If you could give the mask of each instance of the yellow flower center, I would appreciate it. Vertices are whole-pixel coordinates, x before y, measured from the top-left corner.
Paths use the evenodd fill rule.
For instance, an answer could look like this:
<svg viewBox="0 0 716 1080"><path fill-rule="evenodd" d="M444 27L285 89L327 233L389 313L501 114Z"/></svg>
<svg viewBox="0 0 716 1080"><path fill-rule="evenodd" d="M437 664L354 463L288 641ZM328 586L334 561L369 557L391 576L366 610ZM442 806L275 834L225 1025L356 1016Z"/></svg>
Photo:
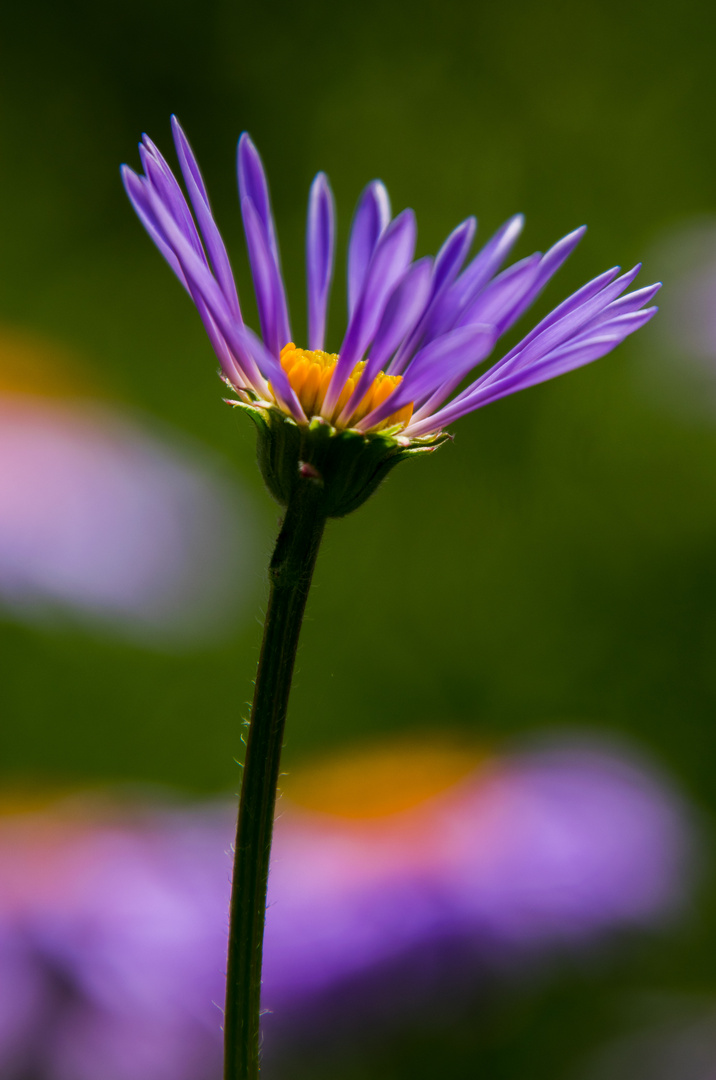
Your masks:
<svg viewBox="0 0 716 1080"><path fill-rule="evenodd" d="M281 351L280 358L282 367L308 418L320 415L326 393L339 357L319 350L303 350L290 341ZM401 376L391 376L379 371L369 386L363 397L351 414L340 423L340 427L348 428L353 426L384 402L402 380ZM365 362L361 361L355 366L342 391L338 401L329 419L335 425L351 396L365 367ZM370 430L379 430L410 421L414 405L410 403L389 416Z"/></svg>

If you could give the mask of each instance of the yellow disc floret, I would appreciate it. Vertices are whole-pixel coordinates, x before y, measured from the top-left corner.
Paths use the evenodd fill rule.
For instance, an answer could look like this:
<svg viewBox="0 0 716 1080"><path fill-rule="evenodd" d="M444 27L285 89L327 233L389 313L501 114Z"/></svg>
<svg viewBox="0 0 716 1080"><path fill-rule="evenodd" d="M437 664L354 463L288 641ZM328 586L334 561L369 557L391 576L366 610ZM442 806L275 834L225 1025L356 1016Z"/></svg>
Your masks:
<svg viewBox="0 0 716 1080"><path fill-rule="evenodd" d="M308 419L320 415L328 387L338 360L338 355L318 350L303 350L290 341L281 351L280 358L282 365ZM348 417L340 417L352 394L365 367L365 363L361 361L355 365L328 420L335 425L345 429L354 426L374 409L385 401L402 380L401 376L392 376L379 372L368 387L366 392ZM412 415L413 407L412 403L401 408L370 430L379 430L407 423Z"/></svg>

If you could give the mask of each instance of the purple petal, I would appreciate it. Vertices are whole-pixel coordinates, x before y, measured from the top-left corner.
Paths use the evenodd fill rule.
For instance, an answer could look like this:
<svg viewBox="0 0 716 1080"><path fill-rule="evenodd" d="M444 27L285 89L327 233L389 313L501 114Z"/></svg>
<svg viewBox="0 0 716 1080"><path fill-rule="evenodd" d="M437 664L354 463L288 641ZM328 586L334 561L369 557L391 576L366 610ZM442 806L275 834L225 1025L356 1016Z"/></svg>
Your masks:
<svg viewBox="0 0 716 1080"><path fill-rule="evenodd" d="M238 388L249 390L257 390L261 392L263 385L262 381L256 378L256 373L251 376L247 373L245 360L240 360L229 347L217 324L200 294L194 294L193 299L203 323L210 341L220 362L221 368L232 384Z"/></svg>
<svg viewBox="0 0 716 1080"><path fill-rule="evenodd" d="M270 202L268 185L260 156L248 133L244 131L239 140L237 154L237 165L240 200L247 198L251 199L264 229L268 248L278 267L280 263L276 233Z"/></svg>
<svg viewBox="0 0 716 1080"><path fill-rule="evenodd" d="M555 308L504 357L502 361L507 361L548 327L552 325L565 315L588 300L599 292L615 278L619 271L620 267L614 267L598 276L583 286Z"/></svg>
<svg viewBox="0 0 716 1080"><path fill-rule="evenodd" d="M433 275L433 296L437 296L440 291L452 284L462 266L473 241L477 226L476 218L471 216L456 227L443 244L435 259Z"/></svg>
<svg viewBox="0 0 716 1080"><path fill-rule="evenodd" d="M202 244L192 215L182 191L168 164L149 138L145 134L144 145L139 146L140 159L145 170L147 183L154 189L199 256L206 261Z"/></svg>
<svg viewBox="0 0 716 1080"><path fill-rule="evenodd" d="M455 364L449 378L438 385L428 397L415 392L413 398L417 407L412 420L418 420L433 413L454 391L470 370L485 360L493 349L498 335L495 326L471 324L469 328L476 332L471 361L469 350L465 352L464 363ZM458 328L444 336L457 335ZM406 380L410 378L410 368L405 376ZM411 381L408 388L414 388Z"/></svg>
<svg viewBox="0 0 716 1080"><path fill-rule="evenodd" d="M424 257L411 265L396 285L385 308L370 354L367 365L375 368L375 374L382 369L400 343L413 329L423 311L431 290L433 279L433 265L430 257Z"/></svg>
<svg viewBox="0 0 716 1080"><path fill-rule="evenodd" d="M270 338L263 330L265 342L278 358L279 350L292 339L275 228L270 203L268 187L260 157L253 143L247 133L243 133L239 141L237 159L241 208L254 278L257 272L265 276L266 270L262 254L264 250L268 253L272 267L270 276L273 307ZM252 205L250 236L245 208ZM258 269L254 271L254 258ZM266 294L264 281L264 300Z"/></svg>
<svg viewBox="0 0 716 1080"><path fill-rule="evenodd" d="M566 340L575 337L583 328L629 286L639 272L640 263L630 271L614 280L580 306L572 309L537 335L524 347L518 345L509 358L504 358L483 377L487 381L492 381L497 377L501 377L509 370L522 369Z"/></svg>
<svg viewBox="0 0 716 1080"><path fill-rule="evenodd" d="M426 257L413 264L397 284L387 304L365 367L356 387L340 417L341 422L346 422L358 406L376 375L385 367L387 361L403 339L413 328L422 315L430 293L432 278L432 259Z"/></svg>
<svg viewBox="0 0 716 1080"><path fill-rule="evenodd" d="M309 340L309 350L322 350L324 346L327 311L334 265L335 213L334 201L330 186L324 173L319 172L313 182L309 195L306 248Z"/></svg>
<svg viewBox="0 0 716 1080"><path fill-rule="evenodd" d="M550 249L543 256L538 275L533 285L513 313L509 324L502 329L504 333L527 310L545 287L553 275L558 271L580 241L586 231L586 226L581 226L560 240Z"/></svg>
<svg viewBox="0 0 716 1080"><path fill-rule="evenodd" d="M189 169L193 183L197 190L199 197L205 205L209 205L208 193L195 157L176 115L172 114L170 120L175 146L183 171L185 166Z"/></svg>
<svg viewBox="0 0 716 1080"><path fill-rule="evenodd" d="M416 241L416 227L415 216L412 210L405 210L390 223L381 236L369 265L360 299L351 319L339 354L339 358L323 405L323 416L328 417L332 414L346 380L373 340L392 290L412 260Z"/></svg>
<svg viewBox="0 0 716 1080"><path fill-rule="evenodd" d="M453 284L437 301L429 316L426 332L427 341L439 335L456 325L466 306L474 300L499 269L520 235L524 222L523 215L518 214L506 222L493 236Z"/></svg>
<svg viewBox="0 0 716 1080"><path fill-rule="evenodd" d="M240 386L252 385L252 378L242 367L240 361L233 356L200 294L193 285L188 283L178 259L162 232L150 207L148 182L140 178L126 166L122 166L121 173L126 192L135 211L153 241L195 303L211 343L216 353L222 368L231 381Z"/></svg>
<svg viewBox="0 0 716 1080"><path fill-rule="evenodd" d="M593 340L601 340L610 335L619 342L649 321L657 311L657 306L638 310L616 312L612 311L612 316L604 321L600 319L594 320L587 329L550 353L548 357L554 357L575 345L580 345ZM611 304L612 309L616 306Z"/></svg>
<svg viewBox="0 0 716 1080"><path fill-rule="evenodd" d="M354 215L350 236L348 256L348 306L350 319L360 298L369 264L379 238L390 222L391 216L390 200L386 189L381 181L375 180L366 187L360 198Z"/></svg>
<svg viewBox="0 0 716 1080"><path fill-rule="evenodd" d="M262 335L266 345L277 359L281 349L290 339L290 332L284 321L281 295L282 287L275 262L267 248L265 232L256 208L250 198L246 197L241 202L242 213Z"/></svg>
<svg viewBox="0 0 716 1080"><path fill-rule="evenodd" d="M455 283L455 293L463 303L469 302L482 289L498 270L516 242L524 225L524 216L518 213L508 220L493 236L472 261Z"/></svg>
<svg viewBox="0 0 716 1080"><path fill-rule="evenodd" d="M234 323L230 329L231 336L252 358L264 376L271 384L272 389L281 406L299 422L305 422L307 418L298 398L288 378L279 361L268 351L263 343L247 325Z"/></svg>
<svg viewBox="0 0 716 1080"><path fill-rule="evenodd" d="M488 355L496 339L494 326L472 324L468 326L457 328L434 340L422 348L411 363L400 386L407 401L417 401L432 393L447 382L460 381Z"/></svg>
<svg viewBox="0 0 716 1080"><path fill-rule="evenodd" d="M420 402L431 396L445 384L458 382L494 348L495 335L493 328L484 326L469 326L453 330L431 342L417 353L402 381L388 399L370 413L356 427L366 430L385 419L404 405L413 402Z"/></svg>
<svg viewBox="0 0 716 1080"><path fill-rule="evenodd" d="M145 189L148 199L149 210L167 244L174 253L186 280L190 292L201 314L205 303L214 323L218 327L234 356L234 360L244 374L244 380L265 396L267 391L266 383L252 356L246 353L236 332L241 326L231 312L223 293L202 258L198 255L173 217L167 209L159 195L147 184ZM235 372L229 369L226 374L232 379ZM275 365L281 367L277 359Z"/></svg>
<svg viewBox="0 0 716 1080"><path fill-rule="evenodd" d="M183 176L196 217L201 231L212 268L232 311L237 318L242 318L236 288L225 245L212 215L206 190L197 162L186 137L176 117L172 116L171 121L175 144Z"/></svg>
<svg viewBox="0 0 716 1080"><path fill-rule="evenodd" d="M562 374L600 358L614 349L624 338L638 329L651 319L656 312L656 307L619 316L607 324L603 324L581 338L573 339L532 363L529 367L516 370L495 381L480 381L471 393L454 400L441 410L406 429L412 438L436 431L464 415L499 399Z"/></svg>
<svg viewBox="0 0 716 1080"><path fill-rule="evenodd" d="M474 299L496 271L504 260L520 234L524 220L522 215L516 215L503 225L455 282L437 292L422 323L399 350L390 366L390 374L402 374L419 345L425 344L460 324L460 317L467 304ZM472 323L480 319L471 319Z"/></svg>
<svg viewBox="0 0 716 1080"><path fill-rule="evenodd" d="M525 295L531 288L539 271L541 256L536 254L514 264L494 278L457 320L459 326L475 323L490 324L495 326L499 336L502 332L502 326L510 317L516 306L521 303Z"/></svg>
<svg viewBox="0 0 716 1080"><path fill-rule="evenodd" d="M652 308L624 315L599 328L599 331L569 342L527 367L480 388L470 400L473 408L481 407L497 399L553 378L598 359L610 352L629 335L647 323L658 309Z"/></svg>
<svg viewBox="0 0 716 1080"><path fill-rule="evenodd" d="M650 301L659 291L662 287L661 283L656 283L650 286L644 287L626 295L608 305L590 325L602 323L615 317L637 311Z"/></svg>
<svg viewBox="0 0 716 1080"><path fill-rule="evenodd" d="M442 297L449 289L460 270L474 238L477 222L474 217L470 217L456 227L443 244L435 259L430 302L423 318L403 344L391 367L391 374L401 374L420 344L424 344L437 335L427 332L432 320L432 312L440 305Z"/></svg>
<svg viewBox="0 0 716 1080"><path fill-rule="evenodd" d="M122 165L120 169L121 178L127 195L138 217L152 240L183 286L188 292L188 284L175 254L158 229L156 222L149 210L148 197L144 189L145 182L128 166Z"/></svg>

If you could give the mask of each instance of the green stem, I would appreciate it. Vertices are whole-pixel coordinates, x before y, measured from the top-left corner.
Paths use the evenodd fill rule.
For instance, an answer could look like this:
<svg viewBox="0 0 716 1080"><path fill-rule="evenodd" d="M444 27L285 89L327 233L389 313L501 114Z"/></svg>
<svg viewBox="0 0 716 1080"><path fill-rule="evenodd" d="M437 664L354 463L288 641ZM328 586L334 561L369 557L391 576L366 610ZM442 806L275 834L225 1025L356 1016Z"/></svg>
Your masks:
<svg viewBox="0 0 716 1080"><path fill-rule="evenodd" d="M224 1080L256 1080L259 1074L259 1028L262 956L268 872L283 733L298 641L307 597L326 519L322 511L322 487L308 475L302 478L293 490L269 569L270 591L244 763L235 852L230 916L225 1017L225 1051Z"/></svg>

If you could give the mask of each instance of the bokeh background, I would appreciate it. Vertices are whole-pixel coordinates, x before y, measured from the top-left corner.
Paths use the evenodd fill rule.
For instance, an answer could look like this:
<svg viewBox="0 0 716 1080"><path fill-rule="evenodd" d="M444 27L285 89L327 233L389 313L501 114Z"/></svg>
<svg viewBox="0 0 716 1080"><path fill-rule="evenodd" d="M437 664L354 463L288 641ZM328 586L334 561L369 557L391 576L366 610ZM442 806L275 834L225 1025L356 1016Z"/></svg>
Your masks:
<svg viewBox="0 0 716 1080"><path fill-rule="evenodd" d="M688 913L669 927L578 963L564 963L546 980L518 981L493 1004L360 1040L340 1067L345 1077L596 1077L609 1046L652 1024L703 1024L716 996L716 890L709 844L716 804L716 412L707 393L716 346L707 329L715 301L716 136L713 129L716 14L701 0L589 4L508 0L500 5L372 0L341 9L327 1L174 5L158 0L109 5L38 2L3 7L0 70L0 393L31 411L34 448L50 421L76 433L80 424L146 479L145 508L126 510L98 475L85 482L75 522L96 533L81 564L37 581L54 542L28 571L26 533L15 535L0 574L0 774L7 789L127 783L166 786L196 798L234 791L259 641L265 567L278 517L255 468L250 425L223 404L216 364L196 313L135 219L119 183L118 164L137 165L136 139L145 130L170 154L169 114L176 111L199 158L230 253L248 321L256 321L235 191L234 152L239 131L250 130L269 173L297 339L304 324L303 232L308 184L319 167L331 176L339 211L339 267L355 200L368 179L383 178L397 210L408 204L418 213L420 254L434 252L455 224L474 211L483 239L516 210L528 216L517 256L541 249L586 220L589 234L522 326L603 268L644 259L643 283L664 278L664 315L602 362L479 411L455 425L455 444L395 474L359 514L328 529L303 634L286 747L288 770L319 755L413 732L429 737L446 729L499 752L541 732L598 732L637 747L684 797L699 833L699 874ZM55 517L72 504L73 465L55 483L44 460L10 439L0 458L1 488L56 495ZM128 569L134 602L103 589L120 564ZM329 340L337 347L345 312L341 285L334 292ZM168 563L163 537L173 521L190 537ZM710 266L712 285L691 305L695 268ZM108 544L132 526L131 545L104 564ZM53 537L41 514L27 534ZM154 600L146 591L161 572L167 575ZM91 563L94 585L83 591L83 572ZM701 318L706 329L695 346L692 327Z"/></svg>

